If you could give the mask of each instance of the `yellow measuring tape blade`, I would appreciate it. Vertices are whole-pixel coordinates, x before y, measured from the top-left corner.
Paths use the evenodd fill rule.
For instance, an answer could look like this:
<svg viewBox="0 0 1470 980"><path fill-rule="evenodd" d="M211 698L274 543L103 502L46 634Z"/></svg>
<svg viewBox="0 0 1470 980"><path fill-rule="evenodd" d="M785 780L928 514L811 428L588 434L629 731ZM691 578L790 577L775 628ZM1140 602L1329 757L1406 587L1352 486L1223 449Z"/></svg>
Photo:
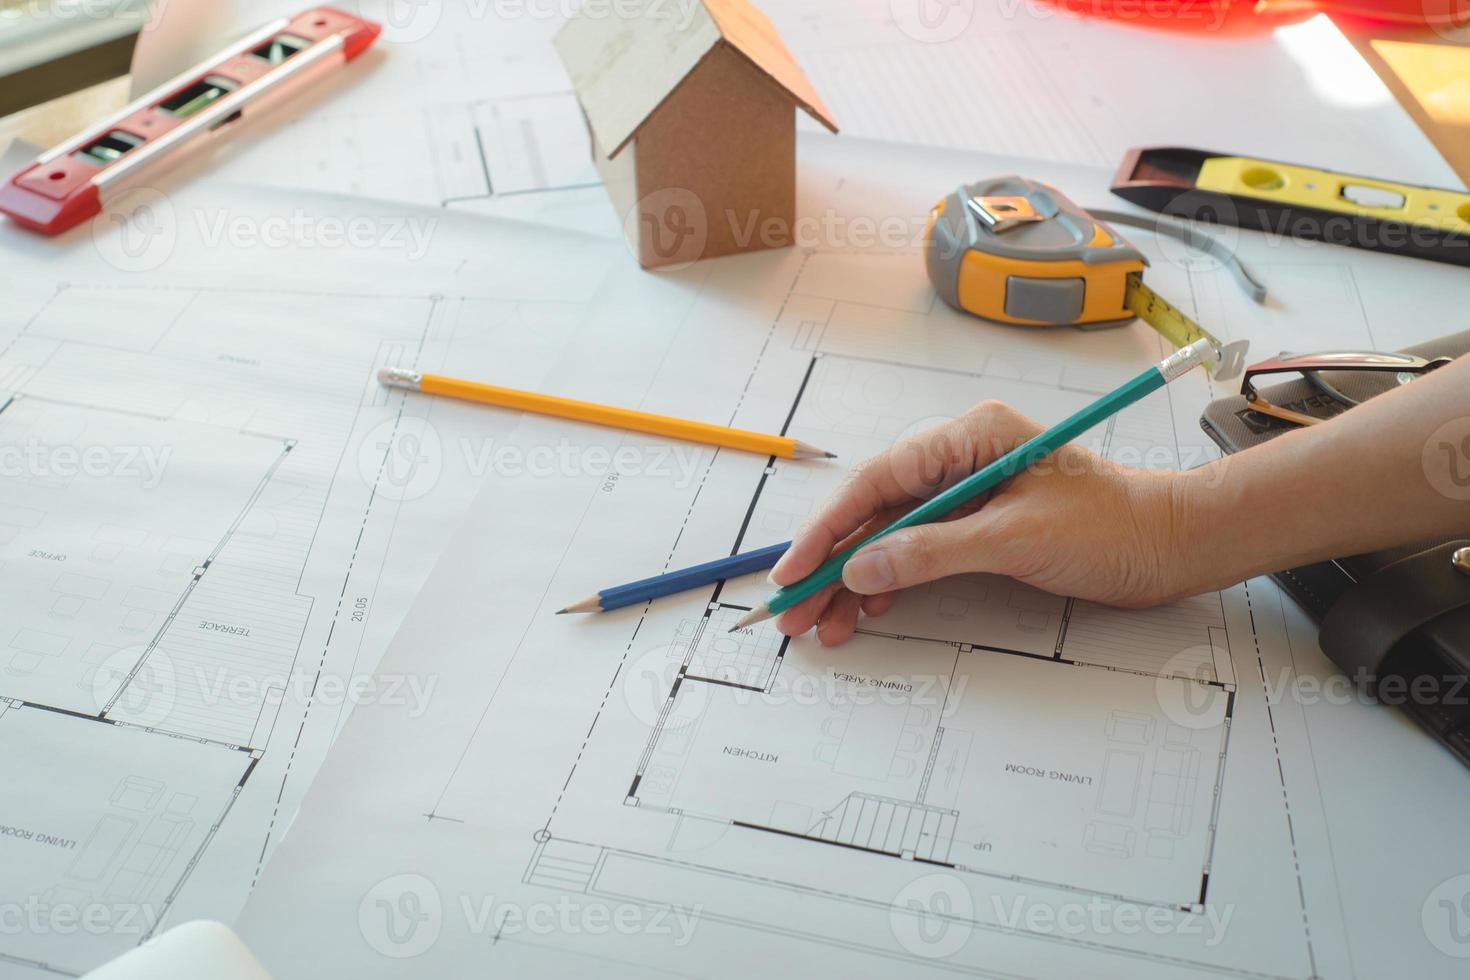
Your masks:
<svg viewBox="0 0 1470 980"><path fill-rule="evenodd" d="M1208 341L1217 353L1212 376L1218 379L1234 377L1243 370L1247 342L1241 341L1230 344L1224 344L1185 314L1144 284L1140 273L1128 273L1123 305L1177 347L1182 348L1202 339Z"/></svg>

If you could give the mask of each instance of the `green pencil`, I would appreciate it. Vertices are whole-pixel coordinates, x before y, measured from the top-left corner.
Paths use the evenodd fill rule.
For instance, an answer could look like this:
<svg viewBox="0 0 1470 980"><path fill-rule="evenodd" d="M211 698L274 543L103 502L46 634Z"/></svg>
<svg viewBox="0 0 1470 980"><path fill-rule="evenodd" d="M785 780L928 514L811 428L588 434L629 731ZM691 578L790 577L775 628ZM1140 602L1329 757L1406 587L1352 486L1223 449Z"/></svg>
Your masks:
<svg viewBox="0 0 1470 980"><path fill-rule="evenodd" d="M776 591L761 605L752 610L733 627L733 631L770 619L840 580L846 562L862 548L876 540L901 529L937 521L964 504L1035 463L1072 440L1200 364L1217 356L1209 341L1203 339L1175 353L1062 422L998 458L949 489L928 500L903 517L855 545L828 559L806 578Z"/></svg>

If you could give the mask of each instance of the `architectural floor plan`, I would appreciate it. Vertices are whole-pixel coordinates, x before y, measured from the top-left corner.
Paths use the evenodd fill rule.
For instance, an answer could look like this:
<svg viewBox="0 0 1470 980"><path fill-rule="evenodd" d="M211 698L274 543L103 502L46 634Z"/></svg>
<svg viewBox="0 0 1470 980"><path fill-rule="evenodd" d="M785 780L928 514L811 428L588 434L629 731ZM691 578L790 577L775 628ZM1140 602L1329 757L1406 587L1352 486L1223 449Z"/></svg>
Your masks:
<svg viewBox="0 0 1470 980"><path fill-rule="evenodd" d="M1255 642L1249 630L1232 638L1223 597L1214 594L1143 612L1125 612L1049 595L1002 578L969 575L909 591L888 616L863 623L855 640L836 649L782 637L767 623L731 634L730 626L768 591L757 576L655 604L629 625L642 649L594 730L523 875L527 885L569 885L586 895L680 904L768 929L752 912L790 901L878 902L900 893L905 876L939 873L974 895L1042 893L1064 904L1092 901L1154 908L1178 921L1207 921L1217 860L1216 833L1225 799L1237 686L1231 649ZM749 384L763 389L761 370L779 359L793 389L785 410L786 432L857 462L905 435L965 411L981 392L1048 420L1068 416L1104 390L1116 358L1048 360L1024 338L960 359L945 341L966 345L965 322L932 298L894 292L913 270L907 254L876 257L834 252L802 257ZM735 536L722 549L743 550L785 540L838 484L846 467L776 459L760 465L723 455L713 460L696 511L703 518L717 489L747 483L746 500L716 497ZM1172 392L1119 416L1083 439L1107 456L1161 450L1180 458ZM1182 960L1217 969L1215 945L1164 954L1115 942L1119 970L1164 976ZM719 901L708 876L736 873L786 897ZM618 766L627 780L619 810L608 813L605 796ZM1105 350L1108 339L1082 337L1079 345ZM626 743L647 728L634 755ZM921 333L935 343L909 345Z"/></svg>
<svg viewBox="0 0 1470 980"><path fill-rule="evenodd" d="M903 597L900 607L838 651L791 643L767 625L729 635L734 620L765 595L758 582L718 589L700 618L682 623L671 649L683 654L627 799L634 805L949 867L1189 909L1203 906L1234 684L1220 599L1211 595L1138 615L1052 596L1001 578L976 576L941 581ZM1017 382L824 355L814 359L790 424L848 460L869 457L902 433L914 416L951 417L963 411L976 384L1015 404L1029 396ZM778 459L757 485L738 550L784 540L835 486L832 474ZM1205 708L1180 726L1159 706L1158 685L1172 684ZM1087 393L1055 391L1051 407L1067 413L1086 404ZM1109 426L1103 442L1127 438Z"/></svg>
<svg viewBox="0 0 1470 980"><path fill-rule="evenodd" d="M174 198L164 227L172 249L156 270L133 273L109 264L105 238L62 280L17 252L0 327L0 736L0 903L30 926L0 933L0 976L38 977L83 972L185 917L233 920L278 841L327 746L355 704L370 700L424 701L434 682L371 673L387 640L480 481L494 476L492 449L515 419L391 394L372 379L382 365L458 362L466 373L491 369L536 386L575 329L600 262L620 254L618 247L550 235L546 254L580 254L591 277L585 290L511 271L480 270L473 250L495 237L463 238L449 217L411 269L380 274L377 292L343 288L331 280L332 254L249 245L201 248L199 237L209 220L263 222L271 207L248 193ZM311 222L349 221L352 205L319 201ZM93 928L66 928L70 913L95 917Z"/></svg>
<svg viewBox="0 0 1470 980"><path fill-rule="evenodd" d="M980 576L915 589L841 648L728 625L765 595L757 576L589 619L552 615L565 602L615 581L785 539L858 461L984 398L1003 398L1044 423L1059 419L1162 354L1147 328L1039 333L977 324L937 303L910 242L858 246L835 235L812 247L725 259L661 277L630 270L609 279L593 315L551 379L558 389L790 435L834 450L837 462L790 462L700 448L680 475L655 467L498 484L484 491L383 663L443 679L426 714L376 704L354 713L240 925L269 967L292 976L344 968L363 976L424 976L473 962L498 971L569 975L816 973L879 977L922 969L989 977L1296 978L1372 976L1385 958L1412 958L1423 976L1450 976L1417 913L1446 874L1430 856L1388 866L1338 850L1369 824L1362 785L1345 777L1340 749L1364 754L1409 733L1367 706L1315 710L1281 696L1281 685L1329 674L1299 616L1265 580L1145 612L1120 612ZM1272 245L1244 252L1274 290L1271 306L1255 307L1209 262L1159 251L1142 235L1154 288L1193 309L1224 337L1280 348L1281 310L1312 307L1339 345L1407 343L1412 315L1379 316L1396 272L1385 264ZM802 144L808 181L801 211L843 229L862 216L909 215L920 228L928 202L912 193L1014 163L817 139ZM1085 435L1084 444L1130 465L1190 467L1214 456L1195 419L1221 387L1198 372ZM658 442L630 433L581 432L609 458L647 459ZM1386 923L1357 902L1366 872L1410 914ZM526 453L566 437L555 420L529 419L513 436ZM1383 777L1420 796L1457 792L1450 783L1385 767ZM1100 175L1036 164L1037 175L1100 197ZM1295 342L1316 344L1314 319L1302 316Z"/></svg>
<svg viewBox="0 0 1470 980"><path fill-rule="evenodd" d="M938 306L917 265L917 237L930 203L962 181L1020 169L1094 205L1108 200L1102 166L1135 142L1224 140L1238 150L1268 127L1283 158L1352 147L1365 169L1444 184L1447 167L1380 85L1341 115L1291 111L1289 93L1342 81L1309 74L1341 39L1321 17L1288 48L1262 39L1179 39L1167 57L1138 37L1111 45L1110 91L1082 52L1105 26L1035 4L939 5L975 14L964 37L905 22L889 0L765 4L845 129L841 141L802 134L799 248L714 262L660 277L635 270L589 166L583 120L549 44L557 5L363 1L386 32L367 56L221 159L183 172L57 241L0 228L0 977L78 975L186 918L236 923L277 976L463 975L469 962L503 974L901 974L921 969L1024 980L1058 976L1289 978L1452 975L1426 942L1422 916L1446 870L1430 848L1386 847L1360 772L1379 798L1425 800L1395 828L1404 841L1456 839L1464 785L1426 761L1401 718L1356 708L1314 714L1279 692L1328 673L1305 622L1265 581L1148 612L1125 614L984 577L917 589L840 651L726 625L763 595L760 581L740 581L588 622L550 614L597 587L787 538L854 463L987 397L1054 421L1163 354L1146 328L1041 335L982 326ZM1262 241L1240 243L1274 290L1270 307L1254 307L1212 263L1139 233L1156 289L1253 350L1399 346L1432 335L1462 271ZM411 366L805 437L840 453L834 464L757 459L384 392L373 377L385 365ZM1133 465L1190 467L1214 455L1194 419L1224 389L1197 376L1087 435L1094 449ZM1190 96L1245 61L1282 96L1229 132ZM1067 166L864 143L864 137L1067 161ZM297 811L338 733L344 741L307 810ZM238 3L250 22L298 2ZM415 611L404 618L446 544L453 544Z"/></svg>

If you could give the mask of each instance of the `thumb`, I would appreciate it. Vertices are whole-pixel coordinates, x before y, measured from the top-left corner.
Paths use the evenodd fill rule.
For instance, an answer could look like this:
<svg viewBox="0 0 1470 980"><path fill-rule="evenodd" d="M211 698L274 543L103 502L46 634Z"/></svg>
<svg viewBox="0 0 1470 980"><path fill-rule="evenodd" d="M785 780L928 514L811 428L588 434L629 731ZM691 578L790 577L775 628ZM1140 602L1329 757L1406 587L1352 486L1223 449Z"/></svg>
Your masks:
<svg viewBox="0 0 1470 980"><path fill-rule="evenodd" d="M966 572L986 571L986 558L980 531L983 526L978 514L965 519L907 528L890 534L859 551L844 566L843 583L852 592L869 595L895 590Z"/></svg>

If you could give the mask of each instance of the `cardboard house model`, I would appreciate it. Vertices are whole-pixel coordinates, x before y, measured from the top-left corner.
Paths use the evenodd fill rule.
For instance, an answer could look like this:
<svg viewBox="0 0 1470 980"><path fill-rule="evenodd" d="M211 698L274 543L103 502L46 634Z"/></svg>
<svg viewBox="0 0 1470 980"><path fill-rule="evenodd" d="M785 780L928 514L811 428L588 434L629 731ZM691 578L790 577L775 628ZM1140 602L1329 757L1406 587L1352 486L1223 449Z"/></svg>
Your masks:
<svg viewBox="0 0 1470 980"><path fill-rule="evenodd" d="M696 259L792 244L796 187L795 107L800 107L833 133L838 127L768 19L745 0L626 0L615 5L588 4L560 30L554 42L574 86L590 130L594 160L643 267L690 263Z"/></svg>

